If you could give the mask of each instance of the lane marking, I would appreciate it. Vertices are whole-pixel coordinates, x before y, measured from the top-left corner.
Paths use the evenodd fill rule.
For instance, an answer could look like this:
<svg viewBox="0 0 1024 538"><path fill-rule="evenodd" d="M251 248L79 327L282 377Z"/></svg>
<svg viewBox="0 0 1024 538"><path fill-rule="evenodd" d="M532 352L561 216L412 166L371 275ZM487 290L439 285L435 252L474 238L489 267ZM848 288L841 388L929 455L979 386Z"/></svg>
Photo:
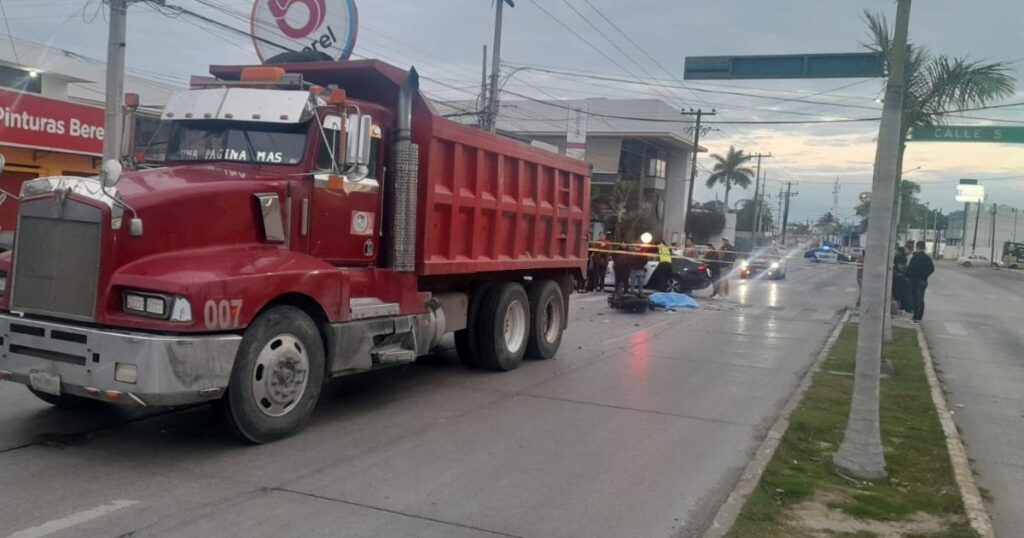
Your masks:
<svg viewBox="0 0 1024 538"><path fill-rule="evenodd" d="M835 286L829 286L822 288L822 291L825 292L833 292L835 291L837 287Z"/></svg>
<svg viewBox="0 0 1024 538"><path fill-rule="evenodd" d="M856 292L859 289L856 287L848 287L844 289L844 293Z"/></svg>
<svg viewBox="0 0 1024 538"><path fill-rule="evenodd" d="M117 500L107 504L101 505L91 509L78 512L63 518L52 520L37 526L25 529L14 533L8 538L40 538L78 525L104 516L121 509L137 504L138 501L130 500Z"/></svg>
<svg viewBox="0 0 1024 538"><path fill-rule="evenodd" d="M953 322L944 322L944 325L947 331L951 334L961 336L965 336L968 334L964 329L959 323Z"/></svg>

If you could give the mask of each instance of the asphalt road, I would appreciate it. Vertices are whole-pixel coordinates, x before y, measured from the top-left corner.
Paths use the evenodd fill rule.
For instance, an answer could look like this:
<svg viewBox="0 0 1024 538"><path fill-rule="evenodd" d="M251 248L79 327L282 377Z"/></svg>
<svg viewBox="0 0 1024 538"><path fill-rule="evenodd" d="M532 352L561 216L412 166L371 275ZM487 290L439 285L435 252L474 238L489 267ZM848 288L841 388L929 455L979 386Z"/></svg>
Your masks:
<svg viewBox="0 0 1024 538"><path fill-rule="evenodd" d="M923 325L957 426L963 435L968 455L976 471L979 485L990 494L988 505L998 536L1020 536L1024 525L1024 422L1024 271L1007 269L999 270L982 267L963 268L947 262L939 264L926 293L926 311Z"/></svg>
<svg viewBox="0 0 1024 538"><path fill-rule="evenodd" d="M794 261L787 281L734 283L731 299L710 302L703 291L700 310L627 314L610 311L601 295L574 296L571 307L572 323L556 360L526 363L514 372L501 374L463 369L450 349L405 368L343 379L330 384L309 427L297 436L265 446L242 446L222 430L208 406L143 413L103 407L89 412L65 412L46 406L18 385L0 383L0 533L25 538L45 536L537 536L690 536L706 526L831 331L839 309L854 302L857 290L852 268L809 266Z"/></svg>

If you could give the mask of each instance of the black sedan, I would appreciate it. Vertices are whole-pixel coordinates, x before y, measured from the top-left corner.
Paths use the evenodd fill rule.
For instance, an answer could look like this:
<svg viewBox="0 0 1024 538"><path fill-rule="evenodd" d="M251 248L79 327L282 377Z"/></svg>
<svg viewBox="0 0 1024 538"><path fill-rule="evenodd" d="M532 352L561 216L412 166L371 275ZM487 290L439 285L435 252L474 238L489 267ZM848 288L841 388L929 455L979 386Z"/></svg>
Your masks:
<svg viewBox="0 0 1024 538"><path fill-rule="evenodd" d="M642 252L649 257L645 265L646 279L645 289L655 291L669 291L679 293L689 293L709 287L711 283L710 271L706 265L698 261L673 255L671 264L663 265L658 262L657 245L644 246ZM609 262L605 280L605 287L614 287L614 259Z"/></svg>

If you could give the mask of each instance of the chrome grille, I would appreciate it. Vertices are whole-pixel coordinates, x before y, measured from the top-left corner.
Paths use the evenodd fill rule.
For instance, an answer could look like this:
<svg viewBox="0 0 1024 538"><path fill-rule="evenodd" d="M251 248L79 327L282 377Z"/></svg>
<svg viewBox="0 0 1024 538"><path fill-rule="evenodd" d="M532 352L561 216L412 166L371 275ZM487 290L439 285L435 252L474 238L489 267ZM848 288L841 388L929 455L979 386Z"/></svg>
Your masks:
<svg viewBox="0 0 1024 538"><path fill-rule="evenodd" d="M89 321L94 318L98 288L99 261L102 212L96 207L57 196L50 199L36 200L21 205L14 255L14 273L11 310Z"/></svg>

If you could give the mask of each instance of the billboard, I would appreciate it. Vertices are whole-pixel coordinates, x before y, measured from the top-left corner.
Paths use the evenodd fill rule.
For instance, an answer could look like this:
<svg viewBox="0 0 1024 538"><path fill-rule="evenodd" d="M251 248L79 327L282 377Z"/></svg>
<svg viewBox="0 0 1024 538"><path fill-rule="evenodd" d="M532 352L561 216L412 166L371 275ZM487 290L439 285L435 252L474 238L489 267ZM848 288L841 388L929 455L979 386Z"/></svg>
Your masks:
<svg viewBox="0 0 1024 538"><path fill-rule="evenodd" d="M984 201L985 198L984 185L968 184L959 184L957 187L956 202L965 203L979 203Z"/></svg>
<svg viewBox="0 0 1024 538"><path fill-rule="evenodd" d="M253 6L251 18L251 33L256 53L261 61L287 51L316 51L325 53L336 61L344 61L350 57L356 41L358 25L358 11L354 0L256 0Z"/></svg>

